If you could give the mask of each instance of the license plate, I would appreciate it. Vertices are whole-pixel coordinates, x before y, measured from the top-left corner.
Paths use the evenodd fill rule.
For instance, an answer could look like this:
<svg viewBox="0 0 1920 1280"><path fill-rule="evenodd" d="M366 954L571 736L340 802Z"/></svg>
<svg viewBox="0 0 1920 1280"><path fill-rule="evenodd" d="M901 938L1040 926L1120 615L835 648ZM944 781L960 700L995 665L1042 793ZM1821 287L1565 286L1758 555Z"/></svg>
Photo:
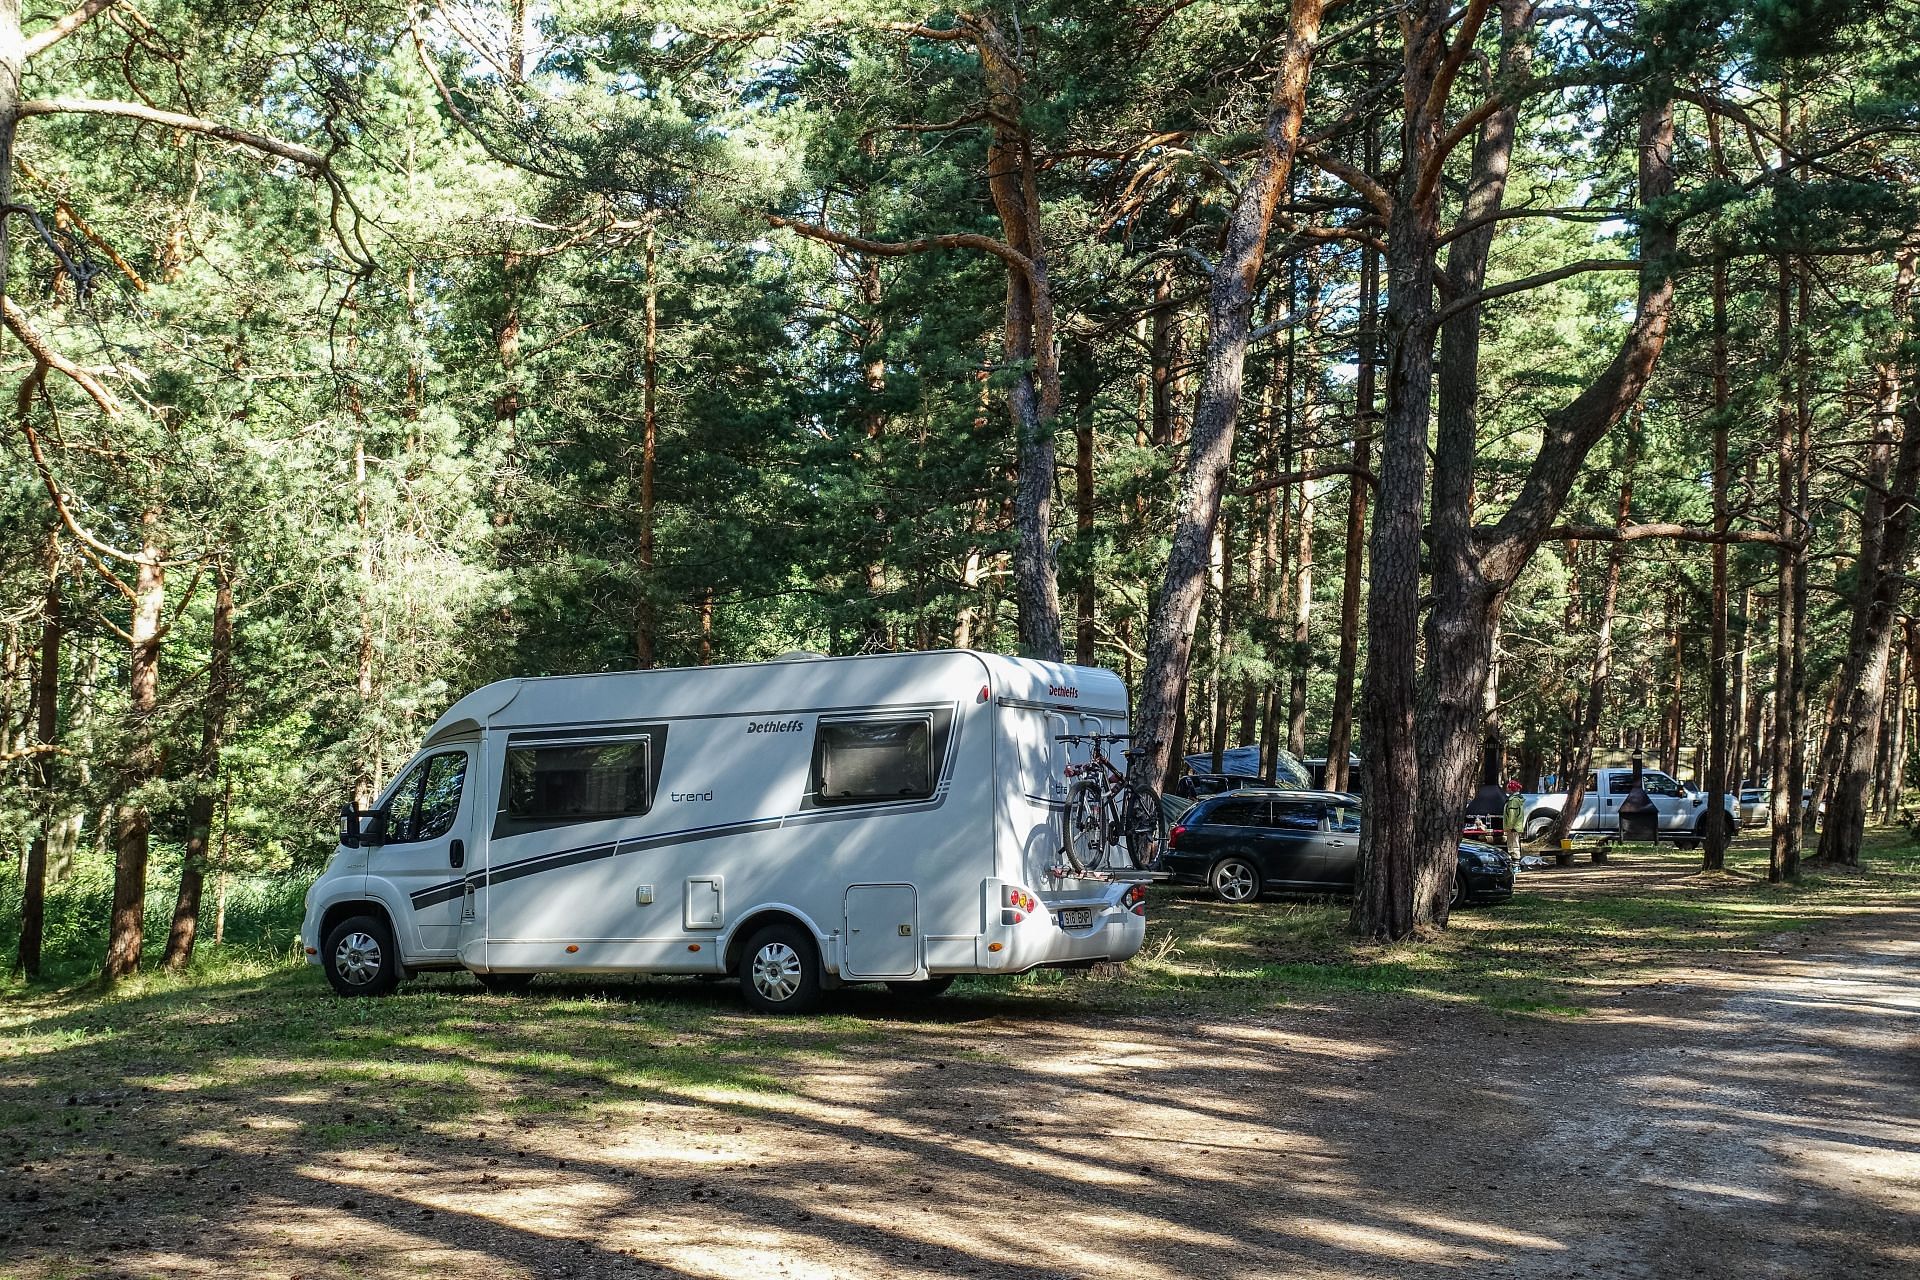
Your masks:
<svg viewBox="0 0 1920 1280"><path fill-rule="evenodd" d="M1076 929L1090 927L1094 913L1091 908L1067 908L1060 911L1057 918L1059 926L1064 929Z"/></svg>

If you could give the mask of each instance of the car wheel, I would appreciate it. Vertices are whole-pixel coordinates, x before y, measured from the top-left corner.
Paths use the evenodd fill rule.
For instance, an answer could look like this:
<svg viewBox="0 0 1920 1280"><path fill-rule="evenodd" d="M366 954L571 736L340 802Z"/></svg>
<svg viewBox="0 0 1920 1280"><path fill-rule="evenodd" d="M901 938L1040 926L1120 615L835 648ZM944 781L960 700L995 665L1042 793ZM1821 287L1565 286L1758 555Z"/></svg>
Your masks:
<svg viewBox="0 0 1920 1280"><path fill-rule="evenodd" d="M1258 899L1262 890L1262 878L1257 868L1245 858L1229 857L1216 864L1210 873L1209 884L1219 901L1234 904L1246 903Z"/></svg>
<svg viewBox="0 0 1920 1280"><path fill-rule="evenodd" d="M1460 909L1466 905L1468 894L1467 878L1463 873L1456 871L1453 890L1450 901L1450 909Z"/></svg>
<svg viewBox="0 0 1920 1280"><path fill-rule="evenodd" d="M1545 837L1556 821L1554 817L1546 815L1541 815L1533 818L1526 823L1523 829L1523 836L1526 843L1534 843Z"/></svg>
<svg viewBox="0 0 1920 1280"><path fill-rule="evenodd" d="M738 978L747 1003L760 1012L786 1014L808 1013L818 1005L821 991L820 963L814 941L797 926L775 923L755 932L742 952Z"/></svg>
<svg viewBox="0 0 1920 1280"><path fill-rule="evenodd" d="M533 973L476 973L475 976L482 987L492 994L506 995L524 993L532 986L538 975Z"/></svg>
<svg viewBox="0 0 1920 1280"><path fill-rule="evenodd" d="M328 932L322 948L323 963L329 983L337 994L347 997L383 996L391 992L399 981L398 956L390 928L384 920L368 915L361 915L342 920Z"/></svg>
<svg viewBox="0 0 1920 1280"><path fill-rule="evenodd" d="M887 993L900 1001L916 1003L933 1000L945 992L955 981L954 975L943 975L919 981L891 981L886 983Z"/></svg>
<svg viewBox="0 0 1920 1280"><path fill-rule="evenodd" d="M1683 851L1690 851L1696 849L1700 842L1698 838L1690 837L1677 838L1674 842L1677 848Z"/></svg>

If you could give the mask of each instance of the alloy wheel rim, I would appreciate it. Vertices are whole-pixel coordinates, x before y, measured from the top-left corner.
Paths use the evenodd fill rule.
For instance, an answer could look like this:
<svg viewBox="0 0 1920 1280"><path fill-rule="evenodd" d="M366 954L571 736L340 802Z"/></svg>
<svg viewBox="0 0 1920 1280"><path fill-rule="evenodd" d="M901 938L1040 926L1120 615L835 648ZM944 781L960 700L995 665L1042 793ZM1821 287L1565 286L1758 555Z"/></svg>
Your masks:
<svg viewBox="0 0 1920 1280"><path fill-rule="evenodd" d="M366 933L356 931L343 938L336 949L334 960L336 970L346 982L352 985L367 985L378 976L382 963L382 952L379 942Z"/></svg>
<svg viewBox="0 0 1920 1280"><path fill-rule="evenodd" d="M800 986L803 970L799 955L785 942L772 942L763 947L756 953L751 966L751 978L756 990L767 999L774 1001L784 1001L792 997Z"/></svg>
<svg viewBox="0 0 1920 1280"><path fill-rule="evenodd" d="M1252 885L1252 875L1250 870L1240 864L1230 864L1223 868L1218 878L1218 886L1222 895L1234 901L1242 901L1249 895Z"/></svg>

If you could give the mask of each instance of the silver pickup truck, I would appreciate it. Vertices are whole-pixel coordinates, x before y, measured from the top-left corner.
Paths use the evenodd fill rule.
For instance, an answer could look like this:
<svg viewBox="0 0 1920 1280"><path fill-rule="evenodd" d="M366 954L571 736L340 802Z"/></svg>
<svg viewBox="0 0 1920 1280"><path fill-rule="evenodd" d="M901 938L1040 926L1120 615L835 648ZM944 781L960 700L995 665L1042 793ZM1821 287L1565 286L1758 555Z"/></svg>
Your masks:
<svg viewBox="0 0 1920 1280"><path fill-rule="evenodd" d="M1705 793L1690 793L1662 770L1643 769L1642 785L1658 811L1661 839L1672 839L1680 848L1693 848L1706 836L1711 818ZM1570 828L1571 834L1586 837L1610 835L1619 832L1619 806L1633 788L1632 768L1601 768L1588 774L1581 805ZM1568 799L1565 791L1525 795L1526 814L1524 836L1529 842L1542 839L1562 812ZM1740 828L1737 799L1730 793L1724 799L1723 818L1730 833Z"/></svg>

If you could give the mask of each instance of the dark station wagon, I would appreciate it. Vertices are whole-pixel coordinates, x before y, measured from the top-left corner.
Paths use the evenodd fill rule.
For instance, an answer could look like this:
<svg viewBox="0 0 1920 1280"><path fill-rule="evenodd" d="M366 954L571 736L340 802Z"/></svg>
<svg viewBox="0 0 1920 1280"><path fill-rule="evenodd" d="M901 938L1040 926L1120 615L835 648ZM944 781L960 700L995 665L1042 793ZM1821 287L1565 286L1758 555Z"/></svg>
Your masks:
<svg viewBox="0 0 1920 1280"><path fill-rule="evenodd" d="M1268 790L1238 790L1202 799L1182 813L1170 832L1169 847L1159 864L1173 884L1206 884L1222 902L1251 902L1267 892L1351 894L1356 878L1361 816L1360 800L1347 792ZM1453 903L1506 900L1512 896L1515 869L1502 851L1486 845L1462 841L1458 859Z"/></svg>

